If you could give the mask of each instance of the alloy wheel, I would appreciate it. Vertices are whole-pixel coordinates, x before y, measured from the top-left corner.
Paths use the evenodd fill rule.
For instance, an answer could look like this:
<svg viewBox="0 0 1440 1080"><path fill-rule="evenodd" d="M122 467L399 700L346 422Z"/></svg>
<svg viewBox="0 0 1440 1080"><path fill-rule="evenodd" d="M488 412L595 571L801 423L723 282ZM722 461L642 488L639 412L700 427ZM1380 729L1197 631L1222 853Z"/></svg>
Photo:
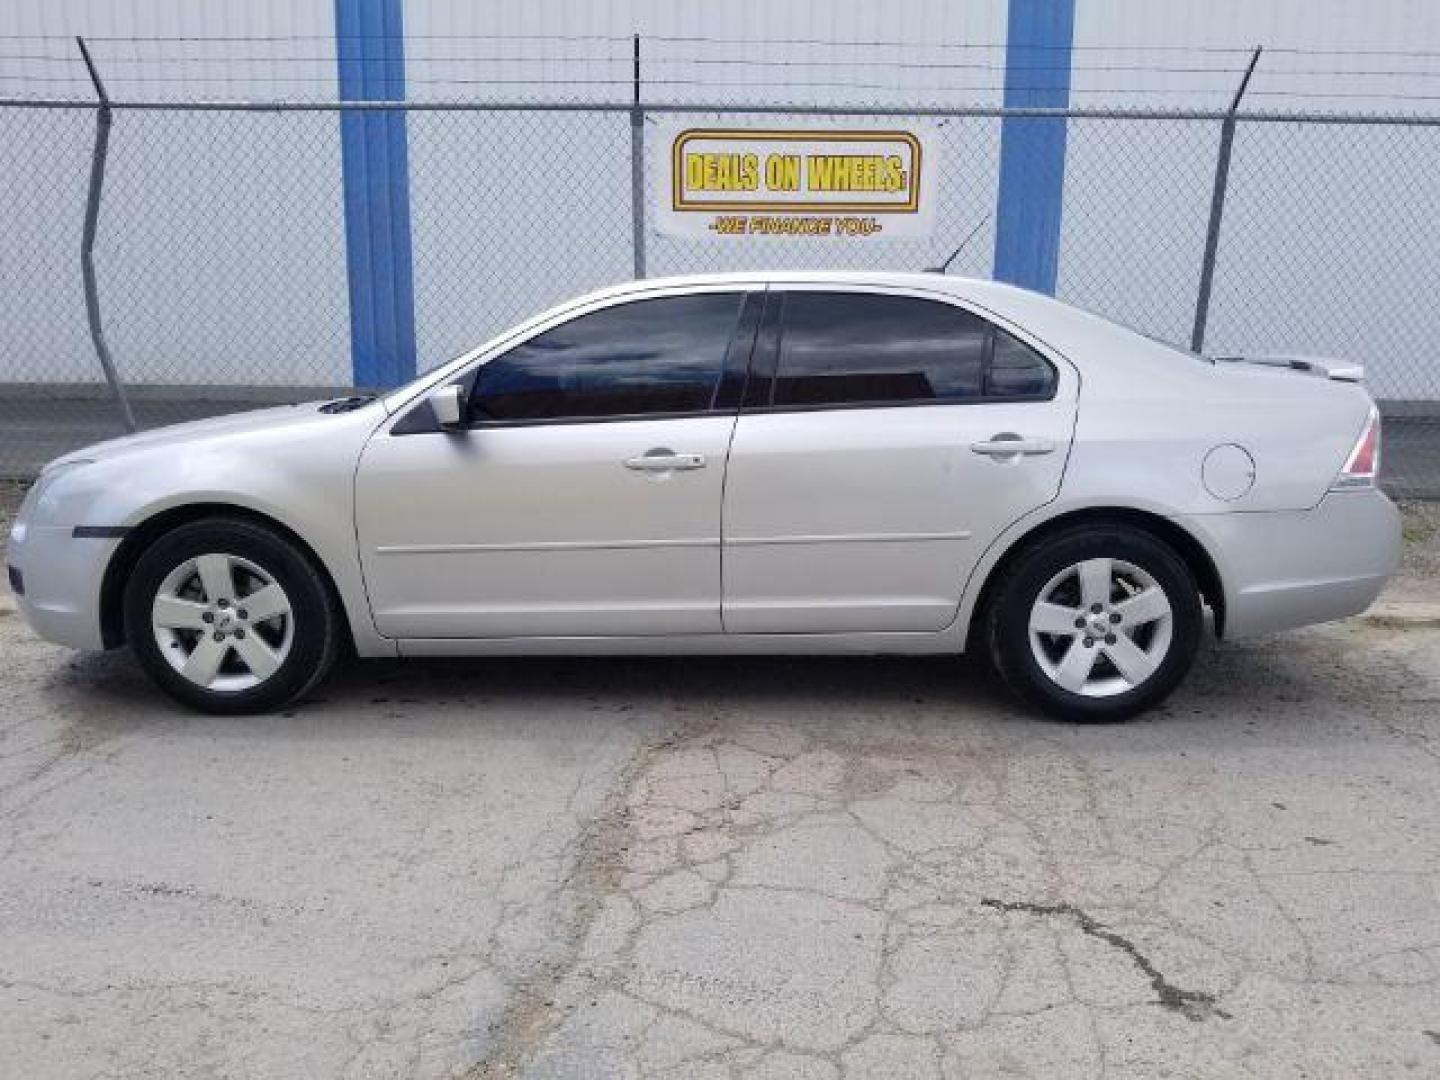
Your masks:
<svg viewBox="0 0 1440 1080"><path fill-rule="evenodd" d="M294 639L294 619L290 600L272 574L250 560L220 552L191 557L170 571L156 591L151 610L152 630L161 655L183 678L198 687L217 692L236 692L251 689L266 681L284 663Z"/></svg>
<svg viewBox="0 0 1440 1080"><path fill-rule="evenodd" d="M1175 620L1169 599L1154 577L1136 564L1117 559L1093 558L1069 566L1052 577L1040 591L1030 611L1028 625L1031 650L1037 665L1056 685L1072 693L1090 697L1106 697L1124 693L1143 684L1160 668L1170 648Z"/></svg>

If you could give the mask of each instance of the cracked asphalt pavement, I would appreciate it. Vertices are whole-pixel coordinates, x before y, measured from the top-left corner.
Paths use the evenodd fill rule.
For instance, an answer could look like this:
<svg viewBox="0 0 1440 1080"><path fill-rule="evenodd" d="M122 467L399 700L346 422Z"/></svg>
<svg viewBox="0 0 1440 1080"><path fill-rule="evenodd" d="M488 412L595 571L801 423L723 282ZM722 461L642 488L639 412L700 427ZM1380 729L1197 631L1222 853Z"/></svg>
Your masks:
<svg viewBox="0 0 1440 1080"><path fill-rule="evenodd" d="M0 1074L19 1077L1158 1077L1440 1076L1440 626L1370 619L1204 649L1193 678L1165 708L1126 726L1072 727L1027 715L972 664L941 659L485 660L354 665L313 699L277 716L229 720L187 714L154 693L123 655L78 656L35 640L0 597Z"/></svg>

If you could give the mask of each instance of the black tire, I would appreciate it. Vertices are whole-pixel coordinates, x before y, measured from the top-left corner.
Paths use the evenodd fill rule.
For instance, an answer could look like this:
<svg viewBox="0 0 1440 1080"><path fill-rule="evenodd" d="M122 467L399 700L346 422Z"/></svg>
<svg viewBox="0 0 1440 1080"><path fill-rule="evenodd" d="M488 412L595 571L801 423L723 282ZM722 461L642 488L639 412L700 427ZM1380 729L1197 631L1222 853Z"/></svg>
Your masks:
<svg viewBox="0 0 1440 1080"><path fill-rule="evenodd" d="M140 557L126 585L123 601L127 642L145 670L163 690L182 703L211 714L247 714L275 709L309 692L327 675L339 651L343 625L326 579L307 554L279 532L257 522L217 516L182 525L156 539ZM152 611L162 584L190 560L218 553L253 564L279 585L288 601L289 614L263 625L250 625L249 635L287 633L288 649L278 666L255 686L235 689L208 689L185 677L165 656L152 623ZM185 630L180 643L169 643L183 655L193 632ZM238 652L226 654L224 663L233 667L242 662ZM239 590L232 602L238 612L245 599ZM247 631L242 625L237 636L244 637Z"/></svg>
<svg viewBox="0 0 1440 1080"><path fill-rule="evenodd" d="M1167 544L1147 532L1121 524L1076 525L1028 545L1005 570L992 593L984 623L990 657L999 674L1015 693L1054 717L1076 722L1109 722L1127 719L1161 702L1178 686L1192 665L1203 631L1202 601L1195 579L1183 559ZM1164 593L1171 612L1170 642L1154 671L1134 686L1106 696L1090 696L1064 688L1045 671L1031 646L1030 625L1031 610L1055 576L1089 559L1120 560L1148 574ZM1096 641L1098 677L1120 672L1104 653L1107 639L1076 633L1069 641L1079 648L1087 641ZM1068 643L1063 636L1039 639L1061 659Z"/></svg>

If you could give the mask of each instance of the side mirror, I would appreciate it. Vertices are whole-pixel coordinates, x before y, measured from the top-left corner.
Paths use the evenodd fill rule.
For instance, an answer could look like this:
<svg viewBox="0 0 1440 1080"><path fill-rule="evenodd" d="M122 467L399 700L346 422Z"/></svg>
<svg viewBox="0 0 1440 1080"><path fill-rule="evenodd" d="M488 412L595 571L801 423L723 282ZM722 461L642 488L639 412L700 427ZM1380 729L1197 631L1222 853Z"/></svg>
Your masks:
<svg viewBox="0 0 1440 1080"><path fill-rule="evenodd" d="M457 428L462 424L465 412L465 389L459 384L448 384L431 391L428 396L428 400L440 426L447 429Z"/></svg>

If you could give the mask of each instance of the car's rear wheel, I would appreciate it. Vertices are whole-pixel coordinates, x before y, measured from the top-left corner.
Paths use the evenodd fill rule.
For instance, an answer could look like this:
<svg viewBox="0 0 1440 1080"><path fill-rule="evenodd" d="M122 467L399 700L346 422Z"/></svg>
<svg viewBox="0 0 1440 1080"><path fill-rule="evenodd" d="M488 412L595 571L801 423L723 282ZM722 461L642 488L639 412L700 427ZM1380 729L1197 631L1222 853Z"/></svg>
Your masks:
<svg viewBox="0 0 1440 1080"><path fill-rule="evenodd" d="M275 708L307 692L323 678L333 663L339 648L340 623L325 580L304 552L281 534L259 523L216 517L185 524L160 537L141 555L126 587L124 602L127 640L145 669L164 690L185 704L213 713L249 713Z"/></svg>
<svg viewBox="0 0 1440 1080"><path fill-rule="evenodd" d="M996 667L1013 690L1051 714L1072 721L1106 721L1126 719L1162 701L1179 684L1193 662L1204 624L1200 592L1187 565L1169 546L1148 533L1123 525L1081 525L1040 540L1020 553L994 591L988 614L989 647Z"/></svg>

